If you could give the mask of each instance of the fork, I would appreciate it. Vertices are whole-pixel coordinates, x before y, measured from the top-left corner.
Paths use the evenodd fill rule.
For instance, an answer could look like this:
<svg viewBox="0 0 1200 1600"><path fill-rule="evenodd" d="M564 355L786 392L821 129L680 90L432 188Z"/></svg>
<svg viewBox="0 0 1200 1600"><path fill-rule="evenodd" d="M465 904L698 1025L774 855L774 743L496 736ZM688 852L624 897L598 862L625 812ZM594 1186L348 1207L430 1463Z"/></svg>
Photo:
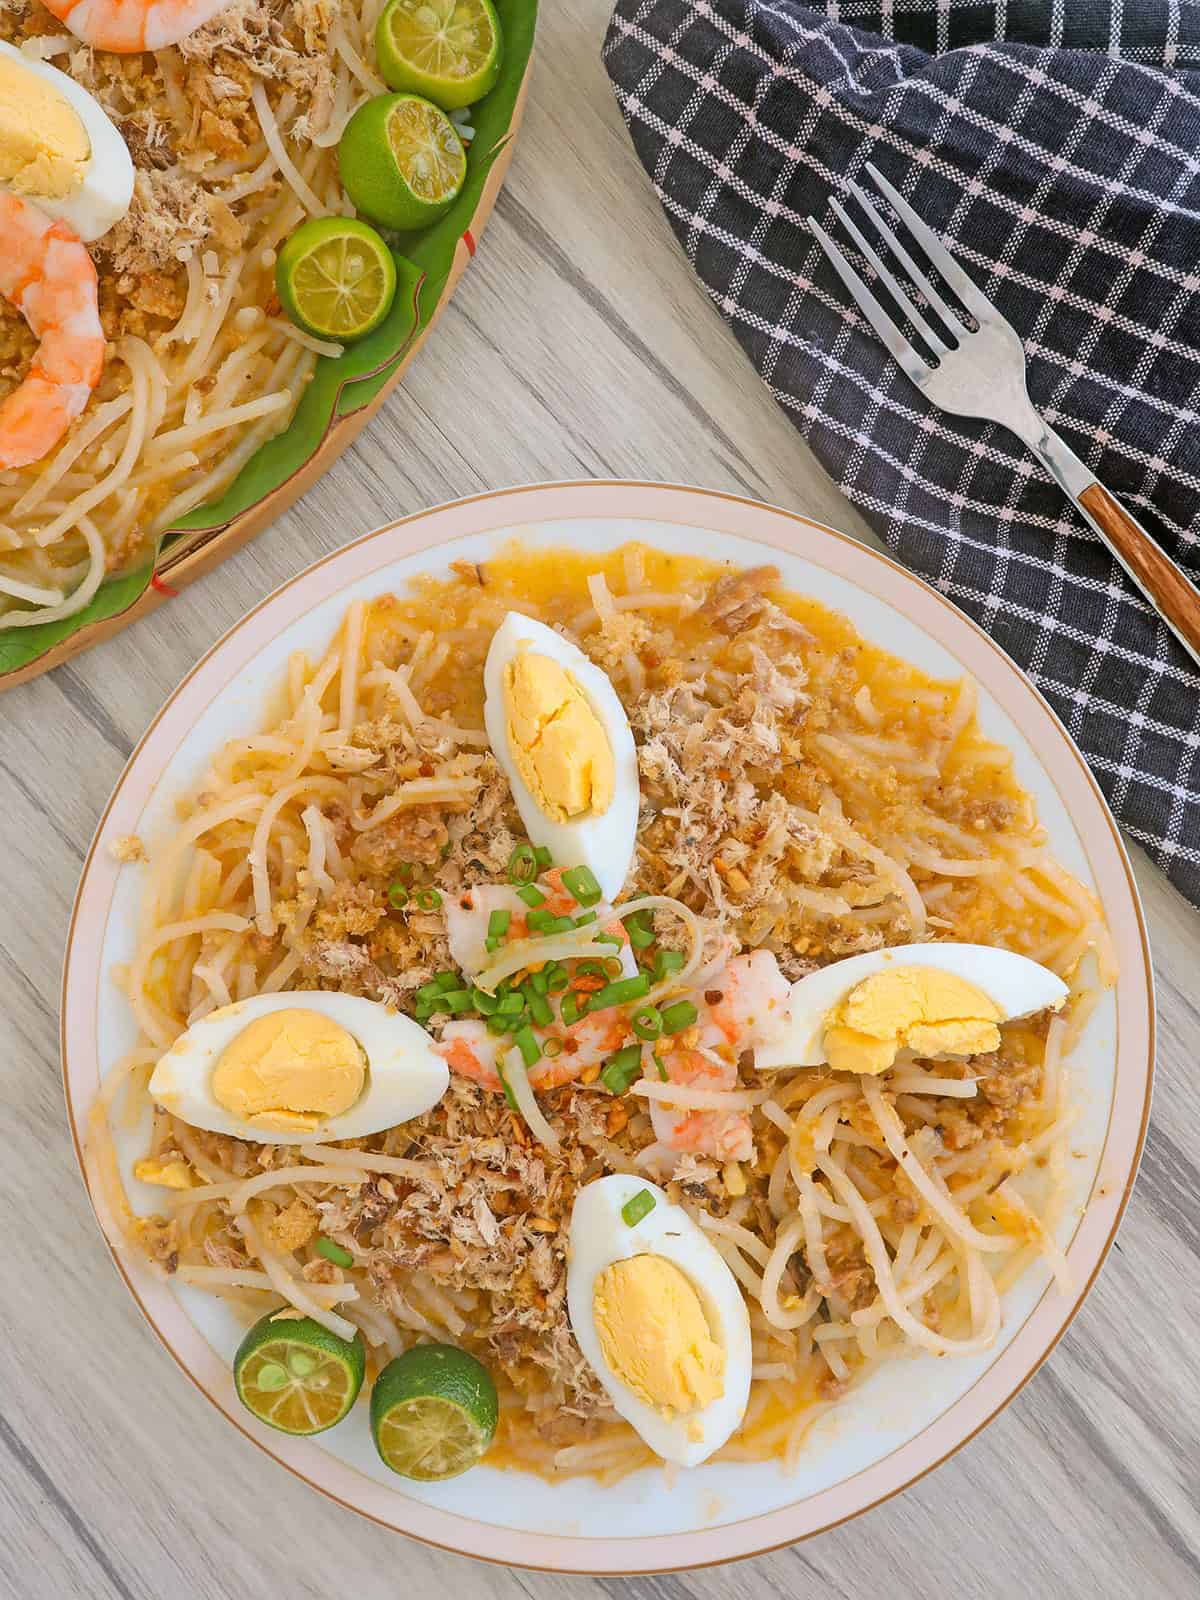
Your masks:
<svg viewBox="0 0 1200 1600"><path fill-rule="evenodd" d="M940 239L874 165L866 163L868 173L944 281L979 326L973 331L948 305L861 186L852 182L848 188L942 327L934 327L836 197L830 206L875 273L937 360L932 366L910 341L820 223L810 216L808 225L853 299L903 372L934 405L949 413L991 420L1015 434L1056 481L1200 667L1200 592L1128 511L1109 492L1090 469L1036 411L1027 389L1025 352L1017 332L984 295Z"/></svg>

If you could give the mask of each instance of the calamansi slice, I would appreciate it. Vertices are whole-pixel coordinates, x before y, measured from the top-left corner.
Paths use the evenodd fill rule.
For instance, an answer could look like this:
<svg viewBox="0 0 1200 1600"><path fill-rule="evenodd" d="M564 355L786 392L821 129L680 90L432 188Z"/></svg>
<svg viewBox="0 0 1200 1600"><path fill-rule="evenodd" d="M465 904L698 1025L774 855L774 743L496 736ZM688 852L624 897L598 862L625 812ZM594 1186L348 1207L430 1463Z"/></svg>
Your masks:
<svg viewBox="0 0 1200 1600"><path fill-rule="evenodd" d="M425 1345L416 1347L389 1363L377 1380L371 1395L371 1426L379 1454L389 1469L416 1481L439 1481L460 1475L481 1461L495 1434L499 1405L494 1384L485 1367L469 1353L450 1345Z"/></svg>
<svg viewBox="0 0 1200 1600"><path fill-rule="evenodd" d="M376 27L376 58L380 72L391 89L416 92L447 111L467 106L481 99L494 86L500 71L502 46L500 25L491 0L389 0Z"/></svg>
<svg viewBox="0 0 1200 1600"><path fill-rule="evenodd" d="M429 101L414 94L379 95L361 106L347 124L338 147L339 168L344 188L358 210L377 223L404 232L420 230L444 214L462 188L466 173L466 154L456 129L444 112Z"/></svg>
<svg viewBox="0 0 1200 1600"><path fill-rule="evenodd" d="M349 1343L311 1319L273 1321L271 1312L249 1330L234 1359L234 1380L240 1398L253 1414L268 1425L291 1435L312 1435L332 1427L349 1413L360 1391L365 1367L365 1351L360 1335Z"/></svg>
<svg viewBox="0 0 1200 1600"><path fill-rule="evenodd" d="M302 222L281 248L276 263L276 288L283 307L297 325L318 337L344 342L361 338L378 326L389 310L396 291L396 266L388 246L374 229L355 218L325 217Z"/></svg>

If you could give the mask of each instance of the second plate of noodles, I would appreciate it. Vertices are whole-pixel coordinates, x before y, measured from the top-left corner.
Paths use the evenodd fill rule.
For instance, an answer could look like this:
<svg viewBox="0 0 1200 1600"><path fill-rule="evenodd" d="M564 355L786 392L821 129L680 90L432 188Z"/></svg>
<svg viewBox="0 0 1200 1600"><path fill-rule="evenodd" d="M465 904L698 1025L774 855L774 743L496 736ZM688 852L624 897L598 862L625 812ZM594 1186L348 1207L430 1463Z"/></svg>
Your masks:
<svg viewBox="0 0 1200 1600"><path fill-rule="evenodd" d="M0 73L17 122L12 177L0 179L7 245L0 256L0 384L6 439L0 462L0 684L53 664L147 596L156 566L175 589L195 573L200 546L207 564L276 514L346 443L397 378L470 260L512 147L536 20L535 0L502 0L495 16L497 67L475 85L483 98L448 112L417 96L407 161L422 166L421 137L454 146L455 185L425 208L421 231L382 239L371 216L355 221L396 266L376 291L390 302L332 322L324 333L277 278L283 247L318 222L328 229L354 213L340 174L339 143L354 114L390 97L376 54L384 16L410 0L371 0L335 10L309 0L232 0L221 6L55 4L23 0L0 15ZM351 281L358 259L352 244L324 259ZM483 0L447 0L444 27L452 32L459 10L474 11ZM371 330L346 343L337 326Z"/></svg>

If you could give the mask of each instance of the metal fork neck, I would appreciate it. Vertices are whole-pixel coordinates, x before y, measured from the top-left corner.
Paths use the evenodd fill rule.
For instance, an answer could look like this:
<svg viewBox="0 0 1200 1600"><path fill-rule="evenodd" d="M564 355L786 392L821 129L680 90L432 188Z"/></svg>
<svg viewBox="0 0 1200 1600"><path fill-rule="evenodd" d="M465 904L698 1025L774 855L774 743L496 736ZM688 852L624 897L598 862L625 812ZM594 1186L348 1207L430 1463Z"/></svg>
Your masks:
<svg viewBox="0 0 1200 1600"><path fill-rule="evenodd" d="M1024 396L1023 403L1004 419L1003 425L1009 427L1026 445L1068 495L1075 499L1096 480L1095 474L1037 412Z"/></svg>

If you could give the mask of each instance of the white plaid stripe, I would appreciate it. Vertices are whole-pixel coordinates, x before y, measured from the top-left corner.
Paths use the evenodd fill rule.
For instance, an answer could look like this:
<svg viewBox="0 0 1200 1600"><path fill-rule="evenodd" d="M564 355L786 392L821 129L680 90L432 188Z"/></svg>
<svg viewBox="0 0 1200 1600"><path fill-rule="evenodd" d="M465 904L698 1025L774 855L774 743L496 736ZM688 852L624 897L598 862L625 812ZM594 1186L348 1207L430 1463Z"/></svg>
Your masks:
<svg viewBox="0 0 1200 1600"><path fill-rule="evenodd" d="M1026 339L1031 391L1045 415L1194 574L1200 558L1200 71L1200 49L1200 7L1171 0L1098 0L1046 9L1043 1L919 0L830 0L825 12L784 0L619 0L604 57L635 144L689 259L768 385L825 466L897 554L984 623L1049 696L1089 758L1117 813L1188 895L1200 903L1200 675L1026 451L995 427L934 412L900 374L830 273L805 224L874 159L939 230Z"/></svg>

